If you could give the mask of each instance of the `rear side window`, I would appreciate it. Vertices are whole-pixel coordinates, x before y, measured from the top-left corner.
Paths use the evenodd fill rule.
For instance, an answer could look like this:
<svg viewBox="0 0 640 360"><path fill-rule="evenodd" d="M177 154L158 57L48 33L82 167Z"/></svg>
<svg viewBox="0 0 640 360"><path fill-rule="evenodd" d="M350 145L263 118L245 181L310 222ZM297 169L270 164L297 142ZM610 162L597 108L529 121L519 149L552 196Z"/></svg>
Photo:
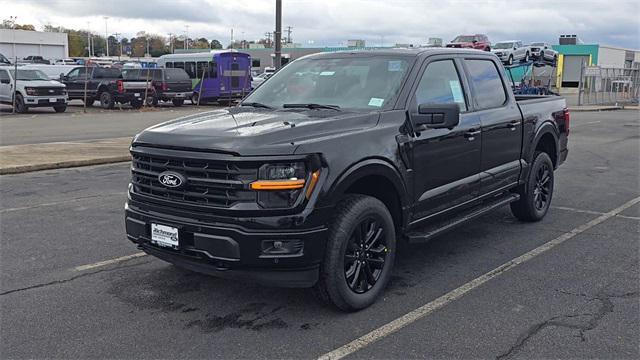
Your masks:
<svg viewBox="0 0 640 360"><path fill-rule="evenodd" d="M0 80L10 80L8 73L4 70L0 70Z"/></svg>
<svg viewBox="0 0 640 360"><path fill-rule="evenodd" d="M479 110L499 107L506 103L507 97L505 89L497 68L494 62L490 60L482 60L469 59L465 60L469 74L471 83L474 89L475 97Z"/></svg>
<svg viewBox="0 0 640 360"><path fill-rule="evenodd" d="M166 79L167 81L174 80L189 80L189 76L188 75L184 70L180 69L176 69L170 68L172 69L165 69L165 73Z"/></svg>
<svg viewBox="0 0 640 360"><path fill-rule="evenodd" d="M453 61L451 60L443 60L430 63L423 74L417 89L416 90L416 105L425 104L450 104L455 103L459 105L461 111L466 111L466 104L463 90L459 76Z"/></svg>

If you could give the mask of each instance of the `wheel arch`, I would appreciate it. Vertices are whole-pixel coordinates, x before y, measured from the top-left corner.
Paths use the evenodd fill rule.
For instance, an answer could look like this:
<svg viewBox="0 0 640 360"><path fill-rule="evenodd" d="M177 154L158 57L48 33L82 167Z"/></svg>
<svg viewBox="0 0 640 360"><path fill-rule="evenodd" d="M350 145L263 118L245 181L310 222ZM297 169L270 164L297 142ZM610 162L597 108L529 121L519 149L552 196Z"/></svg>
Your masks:
<svg viewBox="0 0 640 360"><path fill-rule="evenodd" d="M405 228L408 217L406 210L408 201L408 193L403 179L398 169L385 159L375 158L368 158L352 165L337 177L329 191L329 197L336 203L349 194L359 194L372 196L382 201L389 210L391 214L397 229Z"/></svg>
<svg viewBox="0 0 640 360"><path fill-rule="evenodd" d="M551 121L547 121L541 125L536 134L532 143L527 159L529 163L533 162L536 151L544 151L549 155L552 161L554 168L556 168L558 163L558 137L557 130Z"/></svg>

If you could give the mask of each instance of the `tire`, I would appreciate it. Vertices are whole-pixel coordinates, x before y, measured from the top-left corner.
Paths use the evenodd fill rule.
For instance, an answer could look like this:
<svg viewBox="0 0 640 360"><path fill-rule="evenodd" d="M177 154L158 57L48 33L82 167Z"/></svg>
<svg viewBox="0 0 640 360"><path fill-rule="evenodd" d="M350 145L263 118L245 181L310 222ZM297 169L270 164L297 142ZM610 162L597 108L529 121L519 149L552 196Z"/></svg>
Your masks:
<svg viewBox="0 0 640 360"><path fill-rule="evenodd" d="M197 105L198 104L198 100L199 94L194 92L191 97L191 101L193 105Z"/></svg>
<svg viewBox="0 0 640 360"><path fill-rule="evenodd" d="M89 107L93 106L95 101L95 99L90 97L88 97L86 102L86 106ZM83 98L80 100L84 102L84 98Z"/></svg>
<svg viewBox="0 0 640 360"><path fill-rule="evenodd" d="M356 311L370 306L383 292L391 276L396 250L395 230L393 220L386 206L378 199L363 195L350 195L337 206L334 219L329 230L324 259L321 265L319 280L312 290L319 299L344 311ZM369 246L362 245L368 242Z"/></svg>
<svg viewBox="0 0 640 360"><path fill-rule="evenodd" d="M143 106L144 102L140 100L135 99L130 101L130 104L133 109L139 109Z"/></svg>
<svg viewBox="0 0 640 360"><path fill-rule="evenodd" d="M115 102L111 93L107 91L103 91L99 96L100 100L100 104L103 109L113 109L115 105Z"/></svg>
<svg viewBox="0 0 640 360"><path fill-rule="evenodd" d="M484 50L488 52L492 51L491 50L491 48L490 47L486 47Z"/></svg>
<svg viewBox="0 0 640 360"><path fill-rule="evenodd" d="M175 107L181 107L184 103L184 99L172 99L172 102Z"/></svg>
<svg viewBox="0 0 640 360"><path fill-rule="evenodd" d="M55 106L53 107L56 113L61 113L66 111L67 107L67 105L62 105L58 106Z"/></svg>
<svg viewBox="0 0 640 360"><path fill-rule="evenodd" d="M15 111L19 113L27 113L28 111L28 106L25 104L23 96L19 93L16 94L15 103Z"/></svg>
<svg viewBox="0 0 640 360"><path fill-rule="evenodd" d="M157 107L159 102L159 100L157 96L148 96L146 99L145 104L146 102L146 106L150 106Z"/></svg>
<svg viewBox="0 0 640 360"><path fill-rule="evenodd" d="M513 60L514 62L513 55L509 55L509 57L507 61L508 66L509 65L513 65Z"/></svg>
<svg viewBox="0 0 640 360"><path fill-rule="evenodd" d="M529 52L526 52L525 56L523 60L523 62L528 62L529 60Z"/></svg>
<svg viewBox="0 0 640 360"><path fill-rule="evenodd" d="M544 152L536 152L526 183L517 190L520 197L519 201L510 203L512 214L521 221L533 222L541 220L547 213L552 199L554 184L554 179L553 164L548 154Z"/></svg>

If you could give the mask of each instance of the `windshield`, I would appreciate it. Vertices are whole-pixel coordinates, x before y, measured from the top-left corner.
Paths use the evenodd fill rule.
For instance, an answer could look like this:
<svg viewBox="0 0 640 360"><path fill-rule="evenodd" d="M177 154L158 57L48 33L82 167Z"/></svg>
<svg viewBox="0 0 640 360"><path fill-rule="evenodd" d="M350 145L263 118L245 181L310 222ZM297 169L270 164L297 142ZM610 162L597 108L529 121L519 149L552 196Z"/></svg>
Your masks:
<svg viewBox="0 0 640 360"><path fill-rule="evenodd" d="M48 76L43 72L39 70L24 70L18 69L18 73L17 80L22 80L26 81L35 80L50 80ZM15 70L10 70L12 76L15 75Z"/></svg>
<svg viewBox="0 0 640 360"><path fill-rule="evenodd" d="M531 43L531 46L544 46L544 43L539 43L540 42L536 43Z"/></svg>
<svg viewBox="0 0 640 360"><path fill-rule="evenodd" d="M473 42L475 39L475 37L473 36L458 36L452 41L455 42Z"/></svg>
<svg viewBox="0 0 640 360"><path fill-rule="evenodd" d="M497 43L492 47L495 49L508 49L513 47L513 43L511 42L500 42L502 43Z"/></svg>
<svg viewBox="0 0 640 360"><path fill-rule="evenodd" d="M281 108L285 104L316 104L331 105L349 109L379 109L387 106L396 97L409 64L408 59L380 56L364 57L324 58L295 60L273 75L245 99L244 103L259 103L275 108Z"/></svg>
<svg viewBox="0 0 640 360"><path fill-rule="evenodd" d="M10 64L9 60L4 56L5 55L0 54L0 63Z"/></svg>

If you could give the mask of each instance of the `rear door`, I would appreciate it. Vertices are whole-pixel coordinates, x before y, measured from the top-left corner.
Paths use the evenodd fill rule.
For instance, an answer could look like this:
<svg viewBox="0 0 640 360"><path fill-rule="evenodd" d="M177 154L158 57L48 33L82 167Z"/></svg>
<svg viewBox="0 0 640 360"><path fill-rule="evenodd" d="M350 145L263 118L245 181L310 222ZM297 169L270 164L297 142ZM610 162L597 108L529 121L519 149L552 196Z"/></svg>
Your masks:
<svg viewBox="0 0 640 360"><path fill-rule="evenodd" d="M479 118L482 128L481 193L484 195L510 187L518 181L521 166L522 124L521 113L511 92L505 85L506 78L499 63L491 59L483 58L466 58L464 62L469 82L473 90L473 97L475 113Z"/></svg>
<svg viewBox="0 0 640 360"><path fill-rule="evenodd" d="M460 123L452 129L428 129L415 135L413 143L414 189L414 222L471 201L479 195L479 188L481 149L480 121L477 115L469 112L466 88L459 62L449 57L429 57L429 62L423 67L422 74L409 103L409 114L416 114L419 104L458 104L461 110Z"/></svg>

